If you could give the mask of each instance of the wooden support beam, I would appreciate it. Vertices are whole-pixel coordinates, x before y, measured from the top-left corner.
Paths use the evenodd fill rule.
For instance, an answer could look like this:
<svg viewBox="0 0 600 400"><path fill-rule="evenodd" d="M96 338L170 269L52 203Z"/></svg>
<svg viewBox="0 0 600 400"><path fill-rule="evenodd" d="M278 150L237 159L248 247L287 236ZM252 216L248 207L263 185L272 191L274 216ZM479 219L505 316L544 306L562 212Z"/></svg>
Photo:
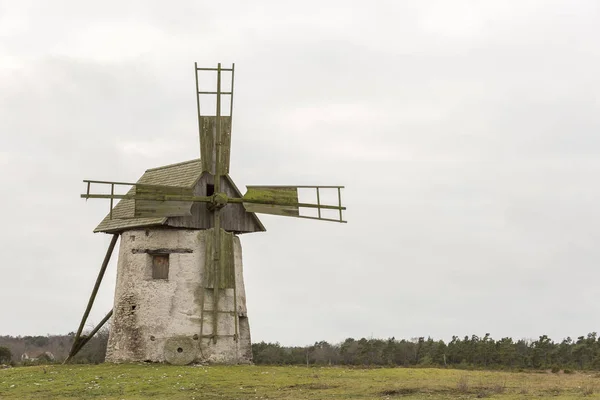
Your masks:
<svg viewBox="0 0 600 400"><path fill-rule="evenodd" d="M117 241L120 234L114 234L112 238L103 262L89 300L85 311L76 334L71 350L67 359L68 361L79 350L75 348L79 342L80 337L96 297L99 287L101 283L112 254Z"/></svg>
<svg viewBox="0 0 600 400"><path fill-rule="evenodd" d="M70 361L101 328L110 318L113 314L113 310L110 310L97 326L91 331L89 335L85 335L75 339L73 343L71 351L69 355L63 364L65 364Z"/></svg>

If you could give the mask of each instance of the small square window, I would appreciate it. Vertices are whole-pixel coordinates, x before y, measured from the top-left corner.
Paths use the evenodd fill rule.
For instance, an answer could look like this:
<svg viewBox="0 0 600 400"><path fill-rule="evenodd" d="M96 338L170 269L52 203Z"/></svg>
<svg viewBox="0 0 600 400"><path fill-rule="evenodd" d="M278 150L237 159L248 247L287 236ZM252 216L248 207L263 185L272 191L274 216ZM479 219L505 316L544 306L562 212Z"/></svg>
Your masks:
<svg viewBox="0 0 600 400"><path fill-rule="evenodd" d="M152 254L152 279L168 279L169 269L169 254Z"/></svg>

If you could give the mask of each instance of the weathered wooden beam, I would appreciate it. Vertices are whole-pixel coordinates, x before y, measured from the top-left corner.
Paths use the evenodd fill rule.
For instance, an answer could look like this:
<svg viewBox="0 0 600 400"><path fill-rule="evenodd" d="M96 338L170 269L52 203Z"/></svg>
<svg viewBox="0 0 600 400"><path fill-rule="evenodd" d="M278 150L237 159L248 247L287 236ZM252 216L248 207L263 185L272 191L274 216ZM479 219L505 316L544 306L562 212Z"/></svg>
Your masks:
<svg viewBox="0 0 600 400"><path fill-rule="evenodd" d="M346 207L335 206L331 205L326 205L320 204L320 205L309 203L299 203L281 204L276 201L264 201L256 199L241 199L235 198L233 199L229 198L227 203L249 203L261 205L267 205L295 207L306 208L328 209L337 210L346 210Z"/></svg>
<svg viewBox="0 0 600 400"><path fill-rule="evenodd" d="M97 278L86 308L78 329L71 349L69 358L76 353L76 346L78 342L92 307L100 285L101 283L115 246L119 236L119 234L114 234L112 238L108 248Z"/></svg>
<svg viewBox="0 0 600 400"><path fill-rule="evenodd" d="M82 181L85 183L110 184L118 185L131 186L136 186L141 185L149 187L155 187L159 188L167 186L168 187L170 186L165 185L159 185L142 183L122 182L112 181L90 180L86 179Z"/></svg>
<svg viewBox="0 0 600 400"><path fill-rule="evenodd" d="M173 194L139 195L131 193L131 194L81 194L80 197L86 199L108 199L112 198L117 199L134 199L141 200L164 201L181 201L204 202L211 202L213 197L207 196L192 196Z"/></svg>
<svg viewBox="0 0 600 400"><path fill-rule="evenodd" d="M305 185L268 185L268 187L273 188L309 188L318 189L316 188L325 189L335 189L340 188L342 189L346 187L344 186L329 186L319 185L315 186ZM257 188L266 187L263 185L249 185L245 186L249 189L252 188Z"/></svg>
<svg viewBox="0 0 600 400"><path fill-rule="evenodd" d="M244 208L247 212L267 214L283 216L295 217L299 217L299 208L294 206L265 204L257 203L243 203Z"/></svg>
<svg viewBox="0 0 600 400"><path fill-rule="evenodd" d="M65 364L71 360L87 343L102 327L109 320L113 313L113 310L110 310L106 315L94 329L87 335L75 339L73 344L72 349L67 358L63 364Z"/></svg>
<svg viewBox="0 0 600 400"><path fill-rule="evenodd" d="M345 220L336 219L328 218L317 217L305 216L297 216L293 218L296 218L311 219L323 221L337 222L340 223L347 223L347 221Z"/></svg>
<svg viewBox="0 0 600 400"><path fill-rule="evenodd" d="M343 220L343 216L341 208L342 201L341 200L341 190L342 189L338 188L338 205L340 206L339 213L339 220L341 221Z"/></svg>
<svg viewBox="0 0 600 400"><path fill-rule="evenodd" d="M193 253L193 249L185 248L159 248L155 249L132 249L132 253L135 254L140 254L144 253L151 254L164 254L181 253L179 254L186 253Z"/></svg>
<svg viewBox="0 0 600 400"><path fill-rule="evenodd" d="M319 206L318 211L318 217L321 218L321 211L320 207L321 203L320 202L320 194L318 186L316 189L317 201L317 205Z"/></svg>
<svg viewBox="0 0 600 400"><path fill-rule="evenodd" d="M233 71L233 69L231 68L214 68L207 67L209 68L203 67L199 68L197 67L195 68L199 71L218 71L216 70L225 71Z"/></svg>
<svg viewBox="0 0 600 400"><path fill-rule="evenodd" d="M207 91L199 91L198 94L202 94L205 95L210 94L217 95L215 94L226 95L232 95L232 92L225 92Z"/></svg>
<svg viewBox="0 0 600 400"><path fill-rule="evenodd" d="M115 194L111 196L110 194L82 194L80 198L101 199L109 199L112 197L116 199L136 199L160 201L185 201L211 203L213 199L211 196L196 196L174 195L164 195L156 196L129 194L119 195L121 194ZM303 208L315 208L339 210L346 210L346 207L341 206L319 204L305 203L288 203L287 200L284 204L280 204L277 200L258 198L237 198L227 197L227 203L251 203L277 205L297 206Z"/></svg>
<svg viewBox="0 0 600 400"><path fill-rule="evenodd" d="M204 338L208 338L213 339L218 336L219 337L223 337L227 338L228 337L234 338L238 335L233 334L221 335L214 335L210 334L212 335L203 335L200 337Z"/></svg>
<svg viewBox="0 0 600 400"><path fill-rule="evenodd" d="M201 129L201 120L200 103L200 99L198 95L199 88L198 85L198 69L196 61L195 64L195 79L196 93L197 107L198 125L199 131L199 135L200 137Z"/></svg>
<svg viewBox="0 0 600 400"><path fill-rule="evenodd" d="M230 113L229 115L232 119L233 113L233 102L234 82L234 77L235 63L232 63L231 74L231 88L230 107ZM221 69L222 71L227 69Z"/></svg>
<svg viewBox="0 0 600 400"><path fill-rule="evenodd" d="M213 299L213 327L212 334L214 335L213 342L217 343L218 314L219 286L219 271L221 252L221 245L220 208L216 208L213 213L214 217L214 259L213 266L214 276ZM221 153L223 145L221 141L222 130L221 117L221 64L218 62L217 71L217 89L216 110L216 161L214 181L214 189L216 194L220 194L221 174L229 172L229 164L227 161L227 169L224 171L221 164Z"/></svg>

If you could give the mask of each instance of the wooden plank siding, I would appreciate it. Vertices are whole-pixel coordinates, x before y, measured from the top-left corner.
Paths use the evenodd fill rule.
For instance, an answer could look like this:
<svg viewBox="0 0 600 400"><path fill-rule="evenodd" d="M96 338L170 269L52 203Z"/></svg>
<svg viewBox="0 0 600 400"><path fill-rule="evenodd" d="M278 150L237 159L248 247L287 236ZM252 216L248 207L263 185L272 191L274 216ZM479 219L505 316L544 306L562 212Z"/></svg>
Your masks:
<svg viewBox="0 0 600 400"><path fill-rule="evenodd" d="M255 214L247 212L242 203L236 204L227 204L221 211L221 228L227 231L243 233L261 231L265 230L257 221ZM194 203L192 206L192 215L188 217L172 217L167 219L166 225L180 228L203 229L209 229L213 227L213 213L209 211L207 203ZM207 185L214 185L214 176L204 172L194 187L194 195L199 196L206 196ZM243 197L224 175L221 179L221 189L229 197Z"/></svg>

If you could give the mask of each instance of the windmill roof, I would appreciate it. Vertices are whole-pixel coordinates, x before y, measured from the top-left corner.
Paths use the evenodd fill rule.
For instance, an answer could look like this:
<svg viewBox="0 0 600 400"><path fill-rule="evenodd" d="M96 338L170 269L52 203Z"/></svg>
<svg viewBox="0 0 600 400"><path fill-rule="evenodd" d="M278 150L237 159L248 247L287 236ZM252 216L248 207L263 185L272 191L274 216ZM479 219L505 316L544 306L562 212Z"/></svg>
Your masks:
<svg viewBox="0 0 600 400"><path fill-rule="evenodd" d="M146 170L136 183L185 187L193 187L200 177L202 173L202 168L200 158L188 161L159 167ZM121 199L112 210L112 220L108 214L94 230L94 232L100 232L113 233L127 229L161 225L166 224L167 218L134 218L134 199ZM134 186L127 194L135 194L135 188Z"/></svg>

